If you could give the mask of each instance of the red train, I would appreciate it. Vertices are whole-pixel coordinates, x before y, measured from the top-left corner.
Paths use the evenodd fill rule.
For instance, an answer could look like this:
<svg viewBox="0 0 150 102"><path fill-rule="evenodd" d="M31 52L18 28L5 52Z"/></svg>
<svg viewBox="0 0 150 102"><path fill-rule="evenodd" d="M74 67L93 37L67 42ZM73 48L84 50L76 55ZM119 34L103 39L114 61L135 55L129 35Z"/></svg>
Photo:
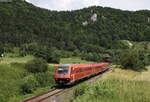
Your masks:
<svg viewBox="0 0 150 102"><path fill-rule="evenodd" d="M54 78L55 78L56 83L59 85L66 85L74 83L77 81L87 77L89 77L93 75L95 75L99 73L108 69L109 67L109 63L98 63L96 64L60 64L56 65L56 69Z"/></svg>

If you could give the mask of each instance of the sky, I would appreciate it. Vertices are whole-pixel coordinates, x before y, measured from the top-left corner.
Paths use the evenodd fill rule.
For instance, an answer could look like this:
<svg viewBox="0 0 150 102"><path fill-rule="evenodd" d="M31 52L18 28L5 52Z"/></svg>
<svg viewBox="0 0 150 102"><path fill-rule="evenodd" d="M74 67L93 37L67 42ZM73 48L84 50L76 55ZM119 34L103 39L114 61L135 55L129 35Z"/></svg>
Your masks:
<svg viewBox="0 0 150 102"><path fill-rule="evenodd" d="M35 5L36 6L43 8L45 8L51 10L63 11L70 10L74 10L81 9L87 7L96 5L97 6L109 7L114 8L125 10L135 11L138 10L143 10L147 9L150 10L150 0L25 0Z"/></svg>

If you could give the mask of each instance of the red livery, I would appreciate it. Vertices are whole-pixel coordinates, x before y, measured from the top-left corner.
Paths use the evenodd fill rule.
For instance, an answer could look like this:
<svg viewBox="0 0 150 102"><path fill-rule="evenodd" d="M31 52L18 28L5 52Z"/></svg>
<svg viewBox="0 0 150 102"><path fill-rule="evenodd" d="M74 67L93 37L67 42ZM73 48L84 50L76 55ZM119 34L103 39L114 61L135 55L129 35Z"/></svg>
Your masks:
<svg viewBox="0 0 150 102"><path fill-rule="evenodd" d="M108 69L109 67L109 63L99 63L95 64L62 64L56 65L55 78L56 83L60 85L67 85L71 83L74 83L79 80L84 78L89 77L93 75L95 75L99 73Z"/></svg>

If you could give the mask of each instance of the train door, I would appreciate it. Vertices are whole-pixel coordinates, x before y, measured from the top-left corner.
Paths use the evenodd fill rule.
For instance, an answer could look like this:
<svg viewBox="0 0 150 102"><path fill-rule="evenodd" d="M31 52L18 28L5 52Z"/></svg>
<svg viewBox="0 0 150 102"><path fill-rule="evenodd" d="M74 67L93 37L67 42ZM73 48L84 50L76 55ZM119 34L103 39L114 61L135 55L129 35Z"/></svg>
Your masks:
<svg viewBox="0 0 150 102"><path fill-rule="evenodd" d="M76 80L80 79L81 73L81 68L78 66L75 67L75 71L74 74L75 72L74 76L75 80Z"/></svg>
<svg viewBox="0 0 150 102"><path fill-rule="evenodd" d="M74 67L71 67L71 80L74 81L75 79L75 72Z"/></svg>

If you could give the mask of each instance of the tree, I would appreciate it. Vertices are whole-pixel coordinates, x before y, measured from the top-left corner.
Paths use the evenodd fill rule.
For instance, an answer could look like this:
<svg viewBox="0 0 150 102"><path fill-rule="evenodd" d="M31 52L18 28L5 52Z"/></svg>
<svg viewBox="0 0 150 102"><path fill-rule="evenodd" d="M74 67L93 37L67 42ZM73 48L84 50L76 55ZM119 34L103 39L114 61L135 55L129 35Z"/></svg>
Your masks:
<svg viewBox="0 0 150 102"><path fill-rule="evenodd" d="M35 58L37 59L34 59L30 61L25 64L25 68L26 68L28 72L35 73L39 73L46 72L48 70L48 66L45 60L44 60L40 58Z"/></svg>

